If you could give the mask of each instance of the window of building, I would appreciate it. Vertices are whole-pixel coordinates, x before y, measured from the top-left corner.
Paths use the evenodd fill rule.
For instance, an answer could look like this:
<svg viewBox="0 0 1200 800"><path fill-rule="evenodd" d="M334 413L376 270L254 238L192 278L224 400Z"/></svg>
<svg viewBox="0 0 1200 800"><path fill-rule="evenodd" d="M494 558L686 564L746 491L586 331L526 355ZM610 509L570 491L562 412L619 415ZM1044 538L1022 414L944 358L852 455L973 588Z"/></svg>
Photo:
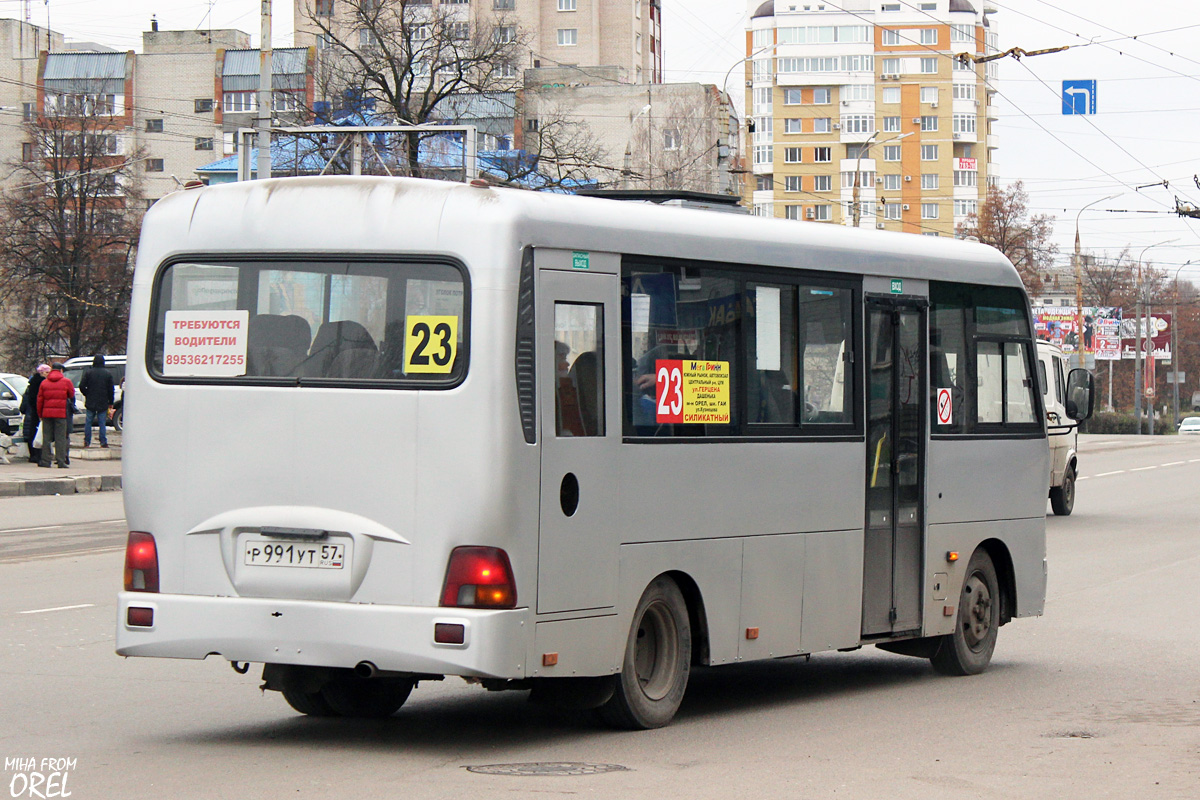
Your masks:
<svg viewBox="0 0 1200 800"><path fill-rule="evenodd" d="M44 99L44 107L46 115L72 117L111 116L116 114L118 108L117 95L111 94L69 94L47 93Z"/></svg>
<svg viewBox="0 0 1200 800"><path fill-rule="evenodd" d="M832 151L831 147L817 147L813 149L814 151L814 163L827 163L832 161Z"/></svg>
<svg viewBox="0 0 1200 800"><path fill-rule="evenodd" d="M664 145L663 143L664 150L670 151L679 150L682 146L681 130L677 128L667 128L663 131Z"/></svg>
<svg viewBox="0 0 1200 800"><path fill-rule="evenodd" d="M576 0L558 0L557 9L561 12L573 12L577 10L577 4Z"/></svg>
<svg viewBox="0 0 1200 800"><path fill-rule="evenodd" d="M952 84L953 99L976 100L976 88L975 84L961 83L956 83Z"/></svg>
<svg viewBox="0 0 1200 800"><path fill-rule="evenodd" d="M28 142L24 142L22 145L22 161L27 162L31 162L36 160L36 147L34 143Z"/></svg>
<svg viewBox="0 0 1200 800"><path fill-rule="evenodd" d="M784 207L785 215L784 213L785 219L797 221L803 219L803 206L799 205L787 205Z"/></svg>
<svg viewBox="0 0 1200 800"><path fill-rule="evenodd" d="M223 112L230 113L249 112L257 110L257 93L253 91L248 91L244 92L228 92L223 95Z"/></svg>
<svg viewBox="0 0 1200 800"><path fill-rule="evenodd" d="M210 98L200 98L194 100L194 113L208 113L213 111L214 101Z"/></svg>
<svg viewBox="0 0 1200 800"><path fill-rule="evenodd" d="M950 24L950 38L951 42L964 42L968 43L974 41L974 25L968 24Z"/></svg>
<svg viewBox="0 0 1200 800"><path fill-rule="evenodd" d="M505 61L500 61L493 67L492 74L493 78L514 78L516 75L516 69L513 64Z"/></svg>
<svg viewBox="0 0 1200 800"><path fill-rule="evenodd" d="M209 151L213 150L213 137L195 137L194 142L194 149L198 151Z"/></svg>
<svg viewBox="0 0 1200 800"><path fill-rule="evenodd" d="M573 46L577 44L577 29L571 28L567 29L558 29L557 34L557 41L559 46Z"/></svg>
<svg viewBox="0 0 1200 800"><path fill-rule="evenodd" d="M874 98L874 84L851 84L842 87L841 94L841 99L849 101L872 101Z"/></svg>
<svg viewBox="0 0 1200 800"><path fill-rule="evenodd" d="M901 9L901 4L896 2L886 2L881 4L881 11L886 12L899 12Z"/></svg>
<svg viewBox="0 0 1200 800"><path fill-rule="evenodd" d="M160 158L150 158L145 161L145 172L164 172L164 159Z"/></svg>
<svg viewBox="0 0 1200 800"><path fill-rule="evenodd" d="M817 175L813 177L813 190L816 192L823 192L832 191L832 176L828 175Z"/></svg>
<svg viewBox="0 0 1200 800"><path fill-rule="evenodd" d="M856 347L858 287L854 281L796 275L765 282L736 267L707 263L655 262L648 259L643 263L626 261L623 271L623 294L631 298L622 315L622 339L627 362L634 365L622 382L624 435L664 437L787 436L855 433L858 429L857 374L846 354ZM699 362L708 375L722 375L729 400L728 409L689 419L688 391L700 377L687 374L688 362ZM831 219L831 206L787 205L784 214L787 219Z"/></svg>
<svg viewBox="0 0 1200 800"><path fill-rule="evenodd" d="M939 145L933 144L921 144L921 161L937 161L939 156Z"/></svg>
<svg viewBox="0 0 1200 800"><path fill-rule="evenodd" d="M921 188L924 190L935 190L939 188L939 175L936 173L923 173L921 176Z"/></svg>
<svg viewBox="0 0 1200 800"><path fill-rule="evenodd" d="M975 114L954 114L952 119L953 133L970 133L972 134L976 132L976 121L977 119Z"/></svg>
<svg viewBox="0 0 1200 800"><path fill-rule="evenodd" d="M885 219L892 220L900 220L902 217L902 204L898 203L886 203L884 207Z"/></svg>
<svg viewBox="0 0 1200 800"><path fill-rule="evenodd" d="M785 105L799 105L803 103L802 94L802 89L798 88L786 88L783 90L784 102ZM765 91L770 95L771 89L767 88ZM763 90L755 89L755 93ZM755 94L757 104L757 93L756 96Z"/></svg>
<svg viewBox="0 0 1200 800"><path fill-rule="evenodd" d="M155 118L153 119L147 119L145 127L146 132L153 133L160 133L164 131L164 120L160 118Z"/></svg>
<svg viewBox="0 0 1200 800"><path fill-rule="evenodd" d="M962 61L955 57L952 61L954 71L975 73L976 71L974 62L969 60L965 61Z"/></svg>
<svg viewBox="0 0 1200 800"><path fill-rule="evenodd" d="M920 72L923 74L938 74L938 59L935 57L922 57L920 60Z"/></svg>
<svg viewBox="0 0 1200 800"><path fill-rule="evenodd" d="M813 131L816 133L827 133L831 132L831 118L813 118Z"/></svg>
<svg viewBox="0 0 1200 800"><path fill-rule="evenodd" d="M796 118L785 118L784 134L797 134L803 132L802 119Z"/></svg>
<svg viewBox="0 0 1200 800"><path fill-rule="evenodd" d="M786 192L798 192L802 191L802 176L785 176L785 186L784 188Z"/></svg>
<svg viewBox="0 0 1200 800"><path fill-rule="evenodd" d="M774 188L774 181L772 175L755 175L755 191L772 191Z"/></svg>
<svg viewBox="0 0 1200 800"><path fill-rule="evenodd" d="M752 91L754 113L756 116L770 113L773 106L773 87L756 87ZM785 90L785 104L792 104L787 102L787 95Z"/></svg>
<svg viewBox="0 0 1200 800"><path fill-rule="evenodd" d="M802 148L798 147L788 147L784 149L785 159L785 163L802 163Z"/></svg>
<svg viewBox="0 0 1200 800"><path fill-rule="evenodd" d="M920 2L918 8L922 11L937 11L937 2Z"/></svg>
<svg viewBox="0 0 1200 800"><path fill-rule="evenodd" d="M885 145L883 149L885 162L899 162L901 159L901 145Z"/></svg>
<svg viewBox="0 0 1200 800"><path fill-rule="evenodd" d="M919 43L922 45L938 45L938 30L935 28L921 28L919 32Z"/></svg>
<svg viewBox="0 0 1200 800"><path fill-rule="evenodd" d="M334 46L335 42L332 34L320 33L316 37L316 46L318 50L326 50Z"/></svg>
<svg viewBox="0 0 1200 800"><path fill-rule="evenodd" d="M936 132L938 129L938 117L935 115L923 115L920 119L921 132Z"/></svg>
<svg viewBox="0 0 1200 800"><path fill-rule="evenodd" d="M898 87L882 87L881 102L886 103L901 103L901 89Z"/></svg>
<svg viewBox="0 0 1200 800"><path fill-rule="evenodd" d="M329 17L334 15L334 0L316 0L315 5L315 15L318 16Z"/></svg>
<svg viewBox="0 0 1200 800"><path fill-rule="evenodd" d="M773 146L770 144L755 144L753 148L754 165L769 164L773 163Z"/></svg>
<svg viewBox="0 0 1200 800"><path fill-rule="evenodd" d="M900 116L886 116L882 118L883 130L885 132L899 132L901 128Z"/></svg>
<svg viewBox="0 0 1200 800"><path fill-rule="evenodd" d="M938 102L939 96L938 87L930 86L924 86L920 88L920 103L934 103Z"/></svg>
<svg viewBox="0 0 1200 800"><path fill-rule="evenodd" d="M358 31L359 46L365 48L371 47L377 45L377 41L374 31L364 28Z"/></svg>
<svg viewBox="0 0 1200 800"><path fill-rule="evenodd" d="M895 30L885 29L881 31L882 37L882 41L881 42L883 46L897 46L901 45L901 40L899 31Z"/></svg>
<svg viewBox="0 0 1200 800"><path fill-rule="evenodd" d="M769 201L764 202L755 202L751 213L755 216L770 218L774 217L774 203Z"/></svg>
<svg viewBox="0 0 1200 800"><path fill-rule="evenodd" d="M842 133L873 133L875 130L875 120L874 115L853 114L851 115L844 115L841 117Z"/></svg>
<svg viewBox="0 0 1200 800"><path fill-rule="evenodd" d="M886 192L896 192L901 190L902 186L902 176L899 174L885 174L881 176L882 178L882 189Z"/></svg>
<svg viewBox="0 0 1200 800"><path fill-rule="evenodd" d="M884 58L880 61L882 62L881 71L883 75L896 75L900 74L900 58Z"/></svg>
<svg viewBox="0 0 1200 800"><path fill-rule="evenodd" d="M515 8L515 0L493 0L493 5L494 9L511 10Z"/></svg>
<svg viewBox="0 0 1200 800"><path fill-rule="evenodd" d="M956 217L962 217L977 213L977 208L978 204L976 200L956 200L953 201L954 205L954 213Z"/></svg>
<svg viewBox="0 0 1200 800"><path fill-rule="evenodd" d="M493 29L493 42L500 44L511 43L515 41L516 37L516 30L515 26L509 25L504 26L498 26ZM562 38L563 30L559 30L560 38L559 44L563 44ZM569 43L574 44L574 40Z"/></svg>
<svg viewBox="0 0 1200 800"><path fill-rule="evenodd" d="M772 73L773 59L766 58L756 59L752 62L752 79L755 81L761 81L770 80Z"/></svg>
<svg viewBox="0 0 1200 800"><path fill-rule="evenodd" d="M872 186L875 180L875 172L864 170L859 173L859 184L860 188ZM843 189L852 189L854 185L855 170L841 172L841 185ZM857 157L854 161L858 162Z"/></svg>
<svg viewBox="0 0 1200 800"><path fill-rule="evenodd" d="M921 203L921 218L924 220L934 220L939 218L939 207L937 203Z"/></svg>
<svg viewBox="0 0 1200 800"><path fill-rule="evenodd" d="M954 170L953 175L953 185L956 187L977 187L977 171L973 170Z"/></svg>
<svg viewBox="0 0 1200 800"><path fill-rule="evenodd" d="M452 39L461 40L466 40L470 38L470 23L466 21L453 21L449 23L449 34Z"/></svg>
<svg viewBox="0 0 1200 800"><path fill-rule="evenodd" d="M828 204L821 204L813 207L814 215L814 219L817 221L832 221L832 205Z"/></svg>
<svg viewBox="0 0 1200 800"><path fill-rule="evenodd" d="M642 39L641 34L635 34L635 52L640 54L642 51Z"/></svg>
<svg viewBox="0 0 1200 800"><path fill-rule="evenodd" d="M831 90L827 87L817 87L813 89L813 104L827 104L831 103Z"/></svg>
<svg viewBox="0 0 1200 800"><path fill-rule="evenodd" d="M758 117L753 120L754 124L754 132L753 130L754 141L758 143L768 143L772 141L773 137L773 126L774 118L770 116Z"/></svg>

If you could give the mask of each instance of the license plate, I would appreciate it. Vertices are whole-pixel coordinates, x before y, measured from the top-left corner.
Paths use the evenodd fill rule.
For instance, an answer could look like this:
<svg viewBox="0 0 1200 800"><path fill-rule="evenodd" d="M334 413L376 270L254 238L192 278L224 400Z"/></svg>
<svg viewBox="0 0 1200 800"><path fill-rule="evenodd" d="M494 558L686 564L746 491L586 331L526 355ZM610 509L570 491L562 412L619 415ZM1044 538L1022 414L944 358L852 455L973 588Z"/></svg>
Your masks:
<svg viewBox="0 0 1200 800"><path fill-rule="evenodd" d="M244 539L243 544L244 564L250 566L272 566L321 569L342 569L346 562L346 544L338 544L303 542L287 542L259 539Z"/></svg>

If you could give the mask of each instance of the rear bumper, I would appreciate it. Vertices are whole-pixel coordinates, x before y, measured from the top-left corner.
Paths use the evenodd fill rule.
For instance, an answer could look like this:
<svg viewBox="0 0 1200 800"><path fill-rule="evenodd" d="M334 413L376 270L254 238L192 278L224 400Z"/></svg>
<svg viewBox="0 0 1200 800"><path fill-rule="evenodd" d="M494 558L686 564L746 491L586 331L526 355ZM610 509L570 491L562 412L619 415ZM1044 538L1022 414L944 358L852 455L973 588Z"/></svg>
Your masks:
<svg viewBox="0 0 1200 800"><path fill-rule="evenodd" d="M525 678L527 642L533 631L529 609L493 610L434 608L252 598L240 598L124 592L118 596L116 651L118 655L195 659L216 655L231 661L351 668L365 660L382 670L509 679ZM466 641L461 646L434 643L434 622L464 624ZM127 624L129 606L154 609L153 627L135 627Z"/></svg>

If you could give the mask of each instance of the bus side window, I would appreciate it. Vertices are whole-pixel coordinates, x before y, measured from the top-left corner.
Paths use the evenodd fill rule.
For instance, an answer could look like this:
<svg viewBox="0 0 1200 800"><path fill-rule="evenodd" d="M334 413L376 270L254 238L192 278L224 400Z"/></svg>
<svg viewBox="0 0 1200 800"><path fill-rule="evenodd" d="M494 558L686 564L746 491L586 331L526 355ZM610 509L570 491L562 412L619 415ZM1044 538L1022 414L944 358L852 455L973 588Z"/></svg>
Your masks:
<svg viewBox="0 0 1200 800"><path fill-rule="evenodd" d="M605 436L603 353L603 322L602 307L593 304L555 303L555 329L553 355L555 362L556 436Z"/></svg>

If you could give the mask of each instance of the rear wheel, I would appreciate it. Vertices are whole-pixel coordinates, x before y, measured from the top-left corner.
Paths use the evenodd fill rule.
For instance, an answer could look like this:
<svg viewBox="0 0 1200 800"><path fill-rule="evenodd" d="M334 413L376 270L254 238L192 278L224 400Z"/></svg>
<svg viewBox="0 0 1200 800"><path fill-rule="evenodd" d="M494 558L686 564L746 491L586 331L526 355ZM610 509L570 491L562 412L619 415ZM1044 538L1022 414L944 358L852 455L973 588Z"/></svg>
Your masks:
<svg viewBox="0 0 1200 800"><path fill-rule="evenodd" d="M988 666L997 640L1000 612L1000 593L997 575L991 559L987 552L981 549L973 554L968 565L959 601L955 632L941 637L939 647L930 660L935 670L942 674L960 676L982 673Z"/></svg>
<svg viewBox="0 0 1200 800"><path fill-rule="evenodd" d="M679 708L689 677L692 645L690 623L686 603L676 583L663 575L650 584L639 602L634 614L621 672L618 676L612 697L599 708L600 717L609 725L634 730L662 727L669 723Z"/></svg>
<svg viewBox="0 0 1200 800"><path fill-rule="evenodd" d="M119 406L114 409L111 421L112 426L115 431L122 431L123 427L123 407Z"/></svg>
<svg viewBox="0 0 1200 800"><path fill-rule="evenodd" d="M1075 496L1075 471L1073 466L1068 465L1064 474L1061 487L1052 487L1050 491L1050 497L1052 508L1055 514L1061 516L1066 516L1072 513Z"/></svg>
<svg viewBox="0 0 1200 800"><path fill-rule="evenodd" d="M324 698L319 689L311 690L307 687L295 684L285 684L280 691L289 705L298 712L307 716L326 717L333 716L337 714Z"/></svg>
<svg viewBox="0 0 1200 800"><path fill-rule="evenodd" d="M392 716L406 701L415 685L415 680L400 678L368 678L348 677L334 679L323 686L320 693L323 700L336 714L348 717L383 719Z"/></svg>

